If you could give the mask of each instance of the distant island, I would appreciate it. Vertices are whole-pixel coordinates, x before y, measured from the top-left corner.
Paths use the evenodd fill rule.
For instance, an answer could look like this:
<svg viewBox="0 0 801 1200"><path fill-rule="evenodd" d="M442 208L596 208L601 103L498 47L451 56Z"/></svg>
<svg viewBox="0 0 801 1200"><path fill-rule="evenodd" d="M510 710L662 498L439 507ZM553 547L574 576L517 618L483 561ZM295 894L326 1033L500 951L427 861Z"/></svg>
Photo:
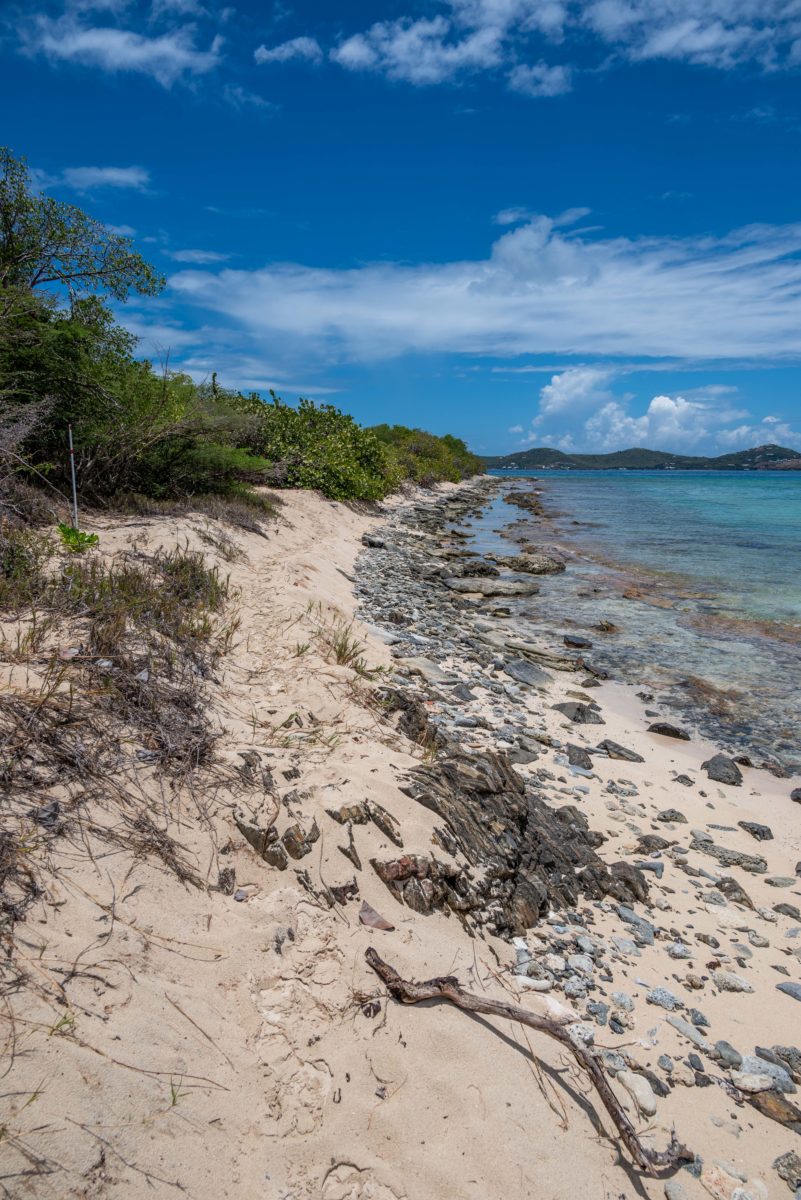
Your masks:
<svg viewBox="0 0 801 1200"><path fill-rule="evenodd" d="M801 470L801 452L773 444L769 444L745 450L713 457L680 455L643 448L634 448L603 454L586 454L568 453L548 447L534 448L503 456L480 456L485 469L531 470L540 469L563 469L600 470L604 469L639 470Z"/></svg>

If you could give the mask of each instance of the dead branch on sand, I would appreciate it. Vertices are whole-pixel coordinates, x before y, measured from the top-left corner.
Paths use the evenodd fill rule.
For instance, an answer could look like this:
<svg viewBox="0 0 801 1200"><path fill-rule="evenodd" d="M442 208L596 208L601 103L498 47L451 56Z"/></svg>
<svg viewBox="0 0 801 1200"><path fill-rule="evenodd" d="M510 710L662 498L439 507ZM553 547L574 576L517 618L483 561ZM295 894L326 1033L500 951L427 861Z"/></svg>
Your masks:
<svg viewBox="0 0 801 1200"><path fill-rule="evenodd" d="M386 985L394 999L404 1004L413 1004L432 999L443 999L468 1012L499 1017L526 1025L555 1039L572 1053L581 1069L589 1076L633 1161L646 1175L655 1176L663 1169L674 1168L694 1157L689 1150L678 1142L674 1133L667 1150L659 1152L644 1147L613 1091L599 1062L585 1046L573 1040L565 1024L534 1013L516 1004L477 996L463 990L454 976L445 976L421 982L403 980L394 967L383 960L373 947L369 947L365 953L366 961Z"/></svg>

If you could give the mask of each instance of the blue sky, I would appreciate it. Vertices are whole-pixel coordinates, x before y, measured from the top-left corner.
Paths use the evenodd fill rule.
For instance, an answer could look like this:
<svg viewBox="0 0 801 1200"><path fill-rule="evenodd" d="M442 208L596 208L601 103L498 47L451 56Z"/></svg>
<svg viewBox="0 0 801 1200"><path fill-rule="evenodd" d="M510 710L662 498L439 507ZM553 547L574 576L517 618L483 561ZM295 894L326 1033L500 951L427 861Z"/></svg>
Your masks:
<svg viewBox="0 0 801 1200"><path fill-rule="evenodd" d="M478 450L504 453L529 444L600 450L639 445L692 452L722 452L770 441L801 447L801 10L795 0L368 0L216 3L204 0L30 0L0 6L0 105L3 141L28 158L40 187L132 232L137 245L169 278L161 299L129 303L119 315L141 338L141 353L204 377L214 369L228 385L329 398L364 422L391 421L461 434Z"/></svg>

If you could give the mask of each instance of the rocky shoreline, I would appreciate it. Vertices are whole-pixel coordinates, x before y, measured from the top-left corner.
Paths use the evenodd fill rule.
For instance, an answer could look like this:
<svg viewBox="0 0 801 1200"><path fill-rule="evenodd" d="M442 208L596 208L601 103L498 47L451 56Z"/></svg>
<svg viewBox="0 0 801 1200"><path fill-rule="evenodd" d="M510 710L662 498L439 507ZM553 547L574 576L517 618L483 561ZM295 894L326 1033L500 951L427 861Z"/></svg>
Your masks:
<svg viewBox="0 0 801 1200"><path fill-rule="evenodd" d="M709 1157L704 1140L692 1139L697 1156L685 1174L665 1184L669 1200L705 1193L723 1200L762 1200L778 1186L801 1187L801 1162L788 1136L801 1134L801 1110L791 1098L801 1083L801 1052L792 1040L801 1012L801 861L792 874L775 868L765 856L774 831L760 820L709 821L748 774L753 798L757 774L750 760L709 750L691 768L666 770L638 748L595 727L619 728L606 711L605 672L592 664L590 641L567 634L560 652L538 645L511 612L508 597L536 596L539 575L565 569L557 555L528 544L518 556L478 555L470 551L466 526L498 492L497 480L483 479L427 502L398 507L388 524L367 533L355 576L360 618L391 653L395 664L379 694L388 710L400 711L400 728L429 752L401 789L438 818L433 850L371 861L393 897L419 914L450 911L473 936L496 935L512 943L505 966L518 989L569 1002L575 1036L593 1045L642 1120L686 1112L686 1089L695 1089L697 1116L739 1143L756 1118L784 1135L778 1153L765 1162L763 1146L749 1146L747 1171L732 1158ZM776 1010L783 1036L767 1044L746 1040L736 1005L755 993ZM669 756L691 741L691 734L638 703L645 735ZM784 797L791 828L797 828L797 811L779 766L765 762ZM537 495L523 491L511 499L529 512L539 512ZM661 776L658 789L642 776L645 769ZM759 854L743 847L743 837L759 844ZM656 793L672 794L676 802L663 805Z"/></svg>

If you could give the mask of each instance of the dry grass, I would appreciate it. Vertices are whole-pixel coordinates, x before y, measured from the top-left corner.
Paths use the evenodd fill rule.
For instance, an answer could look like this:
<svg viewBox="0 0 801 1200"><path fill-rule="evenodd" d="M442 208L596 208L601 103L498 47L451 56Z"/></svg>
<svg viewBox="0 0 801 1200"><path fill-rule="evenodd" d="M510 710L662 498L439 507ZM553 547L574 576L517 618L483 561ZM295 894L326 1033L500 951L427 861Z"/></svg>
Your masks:
<svg viewBox="0 0 801 1200"><path fill-rule="evenodd" d="M0 643L0 658L11 664L25 663L27 684L0 695L0 933L8 948L6 987L17 987L22 973L14 970L14 927L32 903L47 893L53 855L60 846L91 857L93 845L123 847L131 856L155 859L185 883L204 886L191 861L171 832L170 805L178 782L195 796L200 788L218 786L212 770L216 734L207 718L205 684L220 656L229 649L238 621L230 611L230 582L198 552L186 546L148 556L129 554L109 563L94 552L80 558L58 552L51 537L6 525L0 527L0 620L16 619L16 634Z"/></svg>

